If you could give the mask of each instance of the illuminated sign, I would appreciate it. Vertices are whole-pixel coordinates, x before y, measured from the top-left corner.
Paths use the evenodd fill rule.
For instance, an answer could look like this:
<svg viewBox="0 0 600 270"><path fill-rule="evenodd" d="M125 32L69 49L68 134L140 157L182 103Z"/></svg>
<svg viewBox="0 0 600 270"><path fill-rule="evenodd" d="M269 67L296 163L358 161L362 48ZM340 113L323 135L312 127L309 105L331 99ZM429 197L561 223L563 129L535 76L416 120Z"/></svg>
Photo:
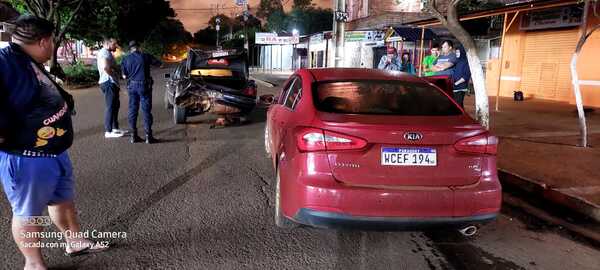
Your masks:
<svg viewBox="0 0 600 270"><path fill-rule="evenodd" d="M299 37L298 35L292 36L279 36L275 33L268 33L270 32L265 33L257 32L255 36L255 43L257 44L276 45L287 45L298 44L299 42Z"/></svg>

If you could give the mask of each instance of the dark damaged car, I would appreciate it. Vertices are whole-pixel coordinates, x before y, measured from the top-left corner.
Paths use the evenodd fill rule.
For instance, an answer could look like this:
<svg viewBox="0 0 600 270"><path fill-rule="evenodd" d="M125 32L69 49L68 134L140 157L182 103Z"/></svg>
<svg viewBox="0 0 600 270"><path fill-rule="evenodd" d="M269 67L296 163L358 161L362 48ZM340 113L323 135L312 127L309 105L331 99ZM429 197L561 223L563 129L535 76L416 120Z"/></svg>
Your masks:
<svg viewBox="0 0 600 270"><path fill-rule="evenodd" d="M220 118L216 122L224 125L228 123L242 122L256 106L257 90L255 82L249 79L249 71L245 51L231 50L210 51L194 49L188 51L188 57L180 63L173 73L164 75L167 79L165 94L165 108L173 110L173 116L175 124L181 124L186 122L187 117L204 114L214 114Z"/></svg>

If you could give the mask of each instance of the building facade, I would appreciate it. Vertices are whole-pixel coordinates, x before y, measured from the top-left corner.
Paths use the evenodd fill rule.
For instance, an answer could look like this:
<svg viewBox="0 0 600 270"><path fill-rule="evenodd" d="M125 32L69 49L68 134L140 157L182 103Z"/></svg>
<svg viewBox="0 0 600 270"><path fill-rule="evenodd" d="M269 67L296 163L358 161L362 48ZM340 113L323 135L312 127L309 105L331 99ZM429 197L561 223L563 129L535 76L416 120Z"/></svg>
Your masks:
<svg viewBox="0 0 600 270"><path fill-rule="evenodd" d="M496 24L506 15L507 21L514 21L506 31L503 43L501 34L476 38L481 60L485 67L487 88L490 96L496 96L500 85L499 96L512 97L515 91L522 91L526 97L574 103L574 97L570 67L571 59L580 36L582 25L587 24L588 29L600 23L600 19L594 16L591 9L587 21L583 22L583 5L575 0L497 0L498 7L462 15L465 21L491 17ZM440 27L439 22L426 13L415 13L400 4L414 3L418 1L368 0L349 0L350 20L347 27L352 30L361 29L380 29L392 26L408 25L435 29ZM578 70L584 105L594 107L600 107L600 63L597 59L600 54L600 31L596 31L588 40L579 57ZM446 9L448 1L438 1L442 10Z"/></svg>
<svg viewBox="0 0 600 270"><path fill-rule="evenodd" d="M521 91L528 97L575 103L570 64L581 33L580 30L583 24L587 24L589 29L594 25L600 24L600 18L594 17L591 9L587 22L582 21L583 9L582 5L568 5L523 12L518 14L512 26L507 30L502 60L497 58L489 61L486 72L487 87L490 95L496 95L500 83L500 96L512 96L514 91ZM600 32L596 31L587 41L581 52L577 66L584 106L600 107L600 64L597 59L600 54Z"/></svg>

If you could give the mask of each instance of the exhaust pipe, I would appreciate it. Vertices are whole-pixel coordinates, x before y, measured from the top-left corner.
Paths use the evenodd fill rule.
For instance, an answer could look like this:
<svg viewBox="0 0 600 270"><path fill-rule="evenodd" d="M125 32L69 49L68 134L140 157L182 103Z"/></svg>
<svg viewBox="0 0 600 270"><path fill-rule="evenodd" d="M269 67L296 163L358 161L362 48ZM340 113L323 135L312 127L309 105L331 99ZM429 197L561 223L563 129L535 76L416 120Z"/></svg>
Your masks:
<svg viewBox="0 0 600 270"><path fill-rule="evenodd" d="M466 237L470 237L474 235L478 232L478 228L476 226L472 225L465 227L461 229L459 229L459 231L462 235Z"/></svg>

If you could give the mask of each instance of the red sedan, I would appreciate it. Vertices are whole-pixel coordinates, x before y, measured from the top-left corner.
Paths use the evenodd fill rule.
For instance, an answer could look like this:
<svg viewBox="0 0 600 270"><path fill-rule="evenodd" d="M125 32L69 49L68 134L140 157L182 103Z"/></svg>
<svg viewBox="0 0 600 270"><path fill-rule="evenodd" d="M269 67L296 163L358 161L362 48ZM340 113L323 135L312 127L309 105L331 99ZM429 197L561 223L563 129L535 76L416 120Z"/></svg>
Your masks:
<svg viewBox="0 0 600 270"><path fill-rule="evenodd" d="M265 146L276 172L276 198L275 221L279 227L289 227L298 223L318 227L343 227L373 229L422 229L438 226L458 229L466 235L475 234L477 226L495 219L501 207L501 187L497 176L496 161L497 139L470 117L441 89L426 80L408 74L367 69L301 69L291 76L269 109L265 131Z"/></svg>

